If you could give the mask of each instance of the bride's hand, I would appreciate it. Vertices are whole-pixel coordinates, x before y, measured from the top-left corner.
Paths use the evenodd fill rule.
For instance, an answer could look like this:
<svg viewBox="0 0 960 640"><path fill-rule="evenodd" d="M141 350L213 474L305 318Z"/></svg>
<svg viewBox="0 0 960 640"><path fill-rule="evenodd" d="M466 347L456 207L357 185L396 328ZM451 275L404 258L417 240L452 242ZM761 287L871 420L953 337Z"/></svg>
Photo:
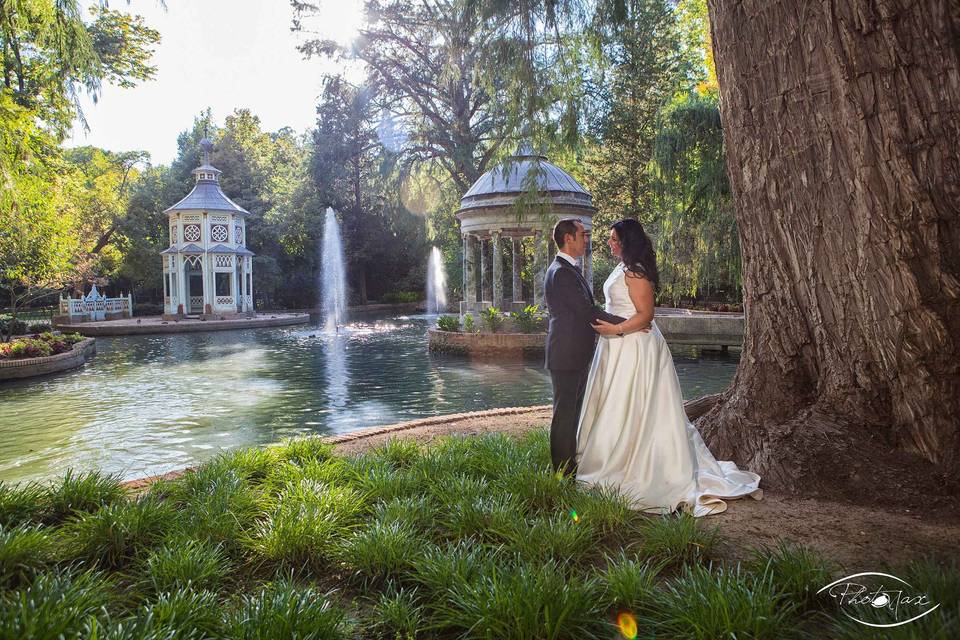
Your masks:
<svg viewBox="0 0 960 640"><path fill-rule="evenodd" d="M597 333L604 336L617 335L621 332L619 325L610 323L599 319L591 325Z"/></svg>

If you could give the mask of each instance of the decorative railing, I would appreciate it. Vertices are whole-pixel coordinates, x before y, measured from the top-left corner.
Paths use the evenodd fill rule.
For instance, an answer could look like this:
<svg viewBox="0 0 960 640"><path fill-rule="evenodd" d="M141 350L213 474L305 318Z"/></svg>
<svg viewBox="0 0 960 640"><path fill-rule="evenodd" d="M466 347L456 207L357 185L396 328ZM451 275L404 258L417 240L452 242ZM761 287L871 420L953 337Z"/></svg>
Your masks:
<svg viewBox="0 0 960 640"><path fill-rule="evenodd" d="M191 309L196 308L203 308L203 296L191 296L189 300L190 300L189 304Z"/></svg>
<svg viewBox="0 0 960 640"><path fill-rule="evenodd" d="M232 306L235 304L233 296L217 296L215 299L216 306L219 307Z"/></svg>
<svg viewBox="0 0 960 640"><path fill-rule="evenodd" d="M67 315L71 321L92 321L105 320L107 314L114 315L121 315L125 317L132 317L132 296L130 295L113 298L108 298L98 292L95 285L90 293L80 298L60 298L59 303L60 315Z"/></svg>

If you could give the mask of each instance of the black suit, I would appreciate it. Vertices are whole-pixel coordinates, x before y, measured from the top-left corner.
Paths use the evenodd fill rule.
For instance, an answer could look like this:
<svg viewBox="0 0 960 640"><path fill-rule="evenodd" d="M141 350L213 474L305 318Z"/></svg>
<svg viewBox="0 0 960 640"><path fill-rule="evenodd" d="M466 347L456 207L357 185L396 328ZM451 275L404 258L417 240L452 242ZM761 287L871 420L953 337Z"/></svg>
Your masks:
<svg viewBox="0 0 960 640"><path fill-rule="evenodd" d="M587 284L579 269L558 255L548 268L545 278L545 296L550 315L546 349L545 367L550 371L554 394L553 417L551 427L551 452L554 468L558 470L564 466L571 475L575 471L576 431L590 365L598 336L590 324L599 318L612 323L624 322L624 318L609 314L597 307Z"/></svg>

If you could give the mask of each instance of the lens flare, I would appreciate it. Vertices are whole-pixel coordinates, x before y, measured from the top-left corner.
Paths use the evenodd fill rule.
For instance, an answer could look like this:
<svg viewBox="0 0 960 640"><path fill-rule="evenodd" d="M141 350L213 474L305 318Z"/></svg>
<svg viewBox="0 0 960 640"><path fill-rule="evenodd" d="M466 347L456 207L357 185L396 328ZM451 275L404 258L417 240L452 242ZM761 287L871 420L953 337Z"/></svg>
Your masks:
<svg viewBox="0 0 960 640"><path fill-rule="evenodd" d="M574 523L579 523L580 519L580 517L575 510L570 510L570 515Z"/></svg>
<svg viewBox="0 0 960 640"><path fill-rule="evenodd" d="M625 612L621 612L617 618L618 627L622 635L629 640L633 640L637 638L638 629L636 621L632 614Z"/></svg>

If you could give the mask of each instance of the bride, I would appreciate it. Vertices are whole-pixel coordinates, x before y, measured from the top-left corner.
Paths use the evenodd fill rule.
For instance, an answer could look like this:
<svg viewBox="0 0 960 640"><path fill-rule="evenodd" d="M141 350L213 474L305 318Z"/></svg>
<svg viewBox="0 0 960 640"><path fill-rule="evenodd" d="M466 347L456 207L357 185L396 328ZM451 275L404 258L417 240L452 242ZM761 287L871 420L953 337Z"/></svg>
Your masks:
<svg viewBox="0 0 960 640"><path fill-rule="evenodd" d="M658 277L653 247L639 222L626 218L614 224L607 243L614 256L622 259L603 285L607 312L629 319L617 325L598 320L594 327L601 336L589 373L578 428L577 479L588 484L614 487L627 496L639 511L669 513L679 508L697 517L723 512L727 507L724 500L750 496L758 500L762 498L758 474L740 470L734 462L716 460L685 413L679 383L670 350L654 320L654 293ZM648 334L639 330L651 324Z"/></svg>

